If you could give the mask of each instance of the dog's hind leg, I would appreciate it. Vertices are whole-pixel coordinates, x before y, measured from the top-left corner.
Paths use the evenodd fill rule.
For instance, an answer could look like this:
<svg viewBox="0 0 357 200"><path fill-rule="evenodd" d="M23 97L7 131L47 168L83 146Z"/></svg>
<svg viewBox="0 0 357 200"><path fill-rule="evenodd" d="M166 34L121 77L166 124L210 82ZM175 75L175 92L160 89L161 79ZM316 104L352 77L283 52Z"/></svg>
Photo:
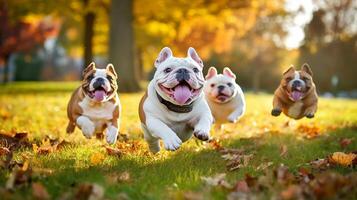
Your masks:
<svg viewBox="0 0 357 200"><path fill-rule="evenodd" d="M66 132L69 134L73 133L75 129L76 124L74 122L70 121L69 120L66 130Z"/></svg>

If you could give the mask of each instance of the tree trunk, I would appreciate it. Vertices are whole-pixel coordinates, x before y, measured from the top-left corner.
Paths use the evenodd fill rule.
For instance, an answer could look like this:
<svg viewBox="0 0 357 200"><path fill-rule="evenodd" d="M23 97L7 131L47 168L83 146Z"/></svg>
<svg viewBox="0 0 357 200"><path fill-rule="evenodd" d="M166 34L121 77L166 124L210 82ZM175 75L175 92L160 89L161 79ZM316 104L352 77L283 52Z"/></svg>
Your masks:
<svg viewBox="0 0 357 200"><path fill-rule="evenodd" d="M92 12L92 11L88 11L90 12L85 13L84 18L84 39L83 43L84 51L84 62L83 69L93 61L93 41L94 31L95 13ZM88 5L88 0L84 0L84 10Z"/></svg>
<svg viewBox="0 0 357 200"><path fill-rule="evenodd" d="M133 4L132 0L112 0L111 12L110 17L110 23L109 58L110 62L114 65L119 77L119 84L118 84L120 92L135 92L140 90L139 84L139 80L137 79L136 72L134 64L134 46L133 25L132 27L133 19Z"/></svg>

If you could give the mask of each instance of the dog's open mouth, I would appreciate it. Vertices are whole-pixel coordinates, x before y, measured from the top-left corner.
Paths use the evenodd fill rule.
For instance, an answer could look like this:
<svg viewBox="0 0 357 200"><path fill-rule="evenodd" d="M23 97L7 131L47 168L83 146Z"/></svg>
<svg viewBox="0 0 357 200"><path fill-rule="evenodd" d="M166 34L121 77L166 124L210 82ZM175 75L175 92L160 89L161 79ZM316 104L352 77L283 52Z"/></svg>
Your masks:
<svg viewBox="0 0 357 200"><path fill-rule="evenodd" d="M180 105L183 105L191 102L194 97L198 95L202 87L198 89L195 89L190 86L186 81L181 81L180 83L175 86L171 88L168 88L164 86L161 84L159 85L161 90L166 93L166 94Z"/></svg>
<svg viewBox="0 0 357 200"><path fill-rule="evenodd" d="M112 92L109 92L104 89L106 88L101 87L97 87L99 88L96 88L92 91L89 92L89 96L93 99L97 101L102 101L107 98L107 97L111 95Z"/></svg>
<svg viewBox="0 0 357 200"><path fill-rule="evenodd" d="M216 98L219 102L223 102L227 101L228 98L229 100L230 96L228 95L223 93L219 93L216 97Z"/></svg>
<svg viewBox="0 0 357 200"><path fill-rule="evenodd" d="M304 94L302 87L298 86L300 87L296 87L292 88L292 91L290 92L290 96L292 100L297 101L301 100Z"/></svg>

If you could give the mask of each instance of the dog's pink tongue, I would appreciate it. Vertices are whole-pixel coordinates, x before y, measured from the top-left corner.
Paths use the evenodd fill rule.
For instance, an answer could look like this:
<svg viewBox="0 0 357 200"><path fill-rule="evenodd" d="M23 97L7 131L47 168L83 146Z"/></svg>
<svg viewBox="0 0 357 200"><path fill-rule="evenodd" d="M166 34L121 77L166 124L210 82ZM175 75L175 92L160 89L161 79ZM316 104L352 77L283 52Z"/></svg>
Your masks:
<svg viewBox="0 0 357 200"><path fill-rule="evenodd" d="M302 92L297 91L293 91L291 94L292 99L295 101L296 101L300 100L302 96Z"/></svg>
<svg viewBox="0 0 357 200"><path fill-rule="evenodd" d="M94 94L94 98L96 101L100 101L104 100L106 94L105 91L101 90L96 90Z"/></svg>
<svg viewBox="0 0 357 200"><path fill-rule="evenodd" d="M177 86L176 87L174 91L174 97L177 103L178 102L180 104L184 104L191 96L192 94L189 87L184 85L183 86L179 85Z"/></svg>

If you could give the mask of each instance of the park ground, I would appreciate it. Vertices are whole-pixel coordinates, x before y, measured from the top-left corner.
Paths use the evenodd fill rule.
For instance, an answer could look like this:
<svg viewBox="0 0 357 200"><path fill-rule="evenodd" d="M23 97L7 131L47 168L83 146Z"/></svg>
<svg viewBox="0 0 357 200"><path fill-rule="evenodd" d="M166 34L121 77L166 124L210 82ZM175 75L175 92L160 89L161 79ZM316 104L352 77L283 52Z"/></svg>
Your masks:
<svg viewBox="0 0 357 200"><path fill-rule="evenodd" d="M137 112L138 104L142 93L120 94L122 106L121 136L116 145L108 146L103 139L85 139L78 129L71 136L65 133L67 121L66 114L66 105L72 91L79 83L52 82L54 83L17 83L0 86L0 130L1 134L0 195L6 199L70 199L77 198L132 199L287 199L352 199L357 197L356 176L357 126L357 101L345 99L328 99L320 98L318 111L314 119L291 120L284 116L274 117L270 115L272 95L246 93L247 109L246 114L237 124L225 126L223 130L212 131L213 141L207 143L192 139L182 145L178 151L170 152L163 150L155 156L148 152L146 144L143 139Z"/></svg>

